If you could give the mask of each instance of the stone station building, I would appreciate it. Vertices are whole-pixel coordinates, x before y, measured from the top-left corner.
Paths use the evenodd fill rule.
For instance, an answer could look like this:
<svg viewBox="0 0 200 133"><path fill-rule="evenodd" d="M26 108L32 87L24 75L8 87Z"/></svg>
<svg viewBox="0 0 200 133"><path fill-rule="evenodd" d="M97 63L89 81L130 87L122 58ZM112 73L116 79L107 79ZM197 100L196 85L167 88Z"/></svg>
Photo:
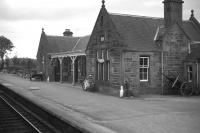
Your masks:
<svg viewBox="0 0 200 133"><path fill-rule="evenodd" d="M184 74L188 68L184 68L184 63L190 51L190 45L196 42L200 42L200 25L194 16L194 12L192 10L189 20L182 21L182 10L183 0L163 0L164 8L164 18L158 18L123 14L109 13L105 7L105 1L103 0L102 3L102 7L100 11L91 35L89 43L86 51L87 69L87 74L93 74L95 78L98 89L104 92L116 95L119 93L120 86L127 82L130 91L136 94L145 94L149 93L166 94L170 92L165 87L165 78L162 73L168 76L180 74L180 77L185 77L185 81L189 80L187 75L188 73ZM192 71L193 75L195 75L195 71Z"/></svg>
<svg viewBox="0 0 200 133"><path fill-rule="evenodd" d="M194 85L196 90L199 91L199 51L195 47L200 47L200 24L194 16L194 12L192 9L190 18L187 20L182 20L182 8L184 2L181 0L164 0L164 18L160 18L112 13L108 12L105 6L105 1L102 0L102 5L92 32L91 36L79 37L72 37L72 33L69 29L64 32L64 36L47 36L43 30L41 37L37 55L37 59L39 63L39 70L44 73L48 77L50 81L71 82L74 84L88 75L92 74L94 78L98 91L108 94L114 95L118 95L120 86L127 82L130 92L137 94L149 94L147 93L166 94L170 91L165 86L166 80L162 73L169 76L173 73L175 75L179 75L186 81L192 82Z"/></svg>
<svg viewBox="0 0 200 133"><path fill-rule="evenodd" d="M43 28L41 36L37 55L38 67L38 71L44 73L46 80L60 82L66 82L74 84L85 77L86 75L86 57L85 52L90 36L78 37L72 37L73 33L68 29L62 34L65 36L56 36L46 35Z"/></svg>

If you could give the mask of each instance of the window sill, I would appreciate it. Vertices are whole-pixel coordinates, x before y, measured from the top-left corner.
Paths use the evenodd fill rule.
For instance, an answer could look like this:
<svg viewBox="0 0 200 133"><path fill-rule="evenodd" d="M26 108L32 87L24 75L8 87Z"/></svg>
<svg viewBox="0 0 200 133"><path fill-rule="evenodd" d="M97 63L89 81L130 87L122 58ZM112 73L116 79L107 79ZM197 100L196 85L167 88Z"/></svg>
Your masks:
<svg viewBox="0 0 200 133"><path fill-rule="evenodd" d="M148 82L148 80L140 80L140 82Z"/></svg>

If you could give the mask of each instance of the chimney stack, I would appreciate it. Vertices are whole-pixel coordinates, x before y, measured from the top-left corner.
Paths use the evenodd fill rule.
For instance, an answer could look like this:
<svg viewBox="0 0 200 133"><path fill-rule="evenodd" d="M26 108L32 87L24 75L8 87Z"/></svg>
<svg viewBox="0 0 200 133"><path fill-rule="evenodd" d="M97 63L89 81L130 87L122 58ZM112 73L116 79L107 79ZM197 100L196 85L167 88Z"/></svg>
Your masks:
<svg viewBox="0 0 200 133"><path fill-rule="evenodd" d="M163 1L164 5L164 18L165 28L167 28L176 23L177 23L181 25L182 25L182 4L185 3L181 0L165 0Z"/></svg>
<svg viewBox="0 0 200 133"><path fill-rule="evenodd" d="M65 29L65 31L63 33L64 36L67 36L72 37L73 36L73 32L70 31L70 29Z"/></svg>

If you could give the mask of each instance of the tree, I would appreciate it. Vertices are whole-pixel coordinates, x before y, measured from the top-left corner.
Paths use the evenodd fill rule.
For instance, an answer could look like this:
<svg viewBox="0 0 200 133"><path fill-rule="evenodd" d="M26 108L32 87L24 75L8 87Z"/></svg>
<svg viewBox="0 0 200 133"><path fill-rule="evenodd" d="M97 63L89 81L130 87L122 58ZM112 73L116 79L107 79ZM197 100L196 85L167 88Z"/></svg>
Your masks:
<svg viewBox="0 0 200 133"><path fill-rule="evenodd" d="M5 54L9 51L12 51L13 47L14 48L13 44L10 40L3 36L0 36L0 58L2 62L0 69L1 71L4 67L4 58Z"/></svg>
<svg viewBox="0 0 200 133"><path fill-rule="evenodd" d="M25 67L27 63L26 64L26 59L24 58L19 59L21 60L20 65L21 66Z"/></svg>
<svg viewBox="0 0 200 133"><path fill-rule="evenodd" d="M19 65L19 60L16 54L12 59L13 63L14 67L15 66Z"/></svg>
<svg viewBox="0 0 200 133"><path fill-rule="evenodd" d="M31 59L28 59L27 63L27 67L29 74L30 72L30 71L32 63Z"/></svg>
<svg viewBox="0 0 200 133"><path fill-rule="evenodd" d="M6 56L5 61L6 68L8 69L10 65L10 60L8 56Z"/></svg>

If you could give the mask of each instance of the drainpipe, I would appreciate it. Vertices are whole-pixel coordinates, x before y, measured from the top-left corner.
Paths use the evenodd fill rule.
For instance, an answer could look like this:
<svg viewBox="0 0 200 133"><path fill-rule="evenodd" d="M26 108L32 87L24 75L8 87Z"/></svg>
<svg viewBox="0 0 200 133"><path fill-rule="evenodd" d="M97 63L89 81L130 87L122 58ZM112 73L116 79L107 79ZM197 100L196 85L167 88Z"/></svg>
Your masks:
<svg viewBox="0 0 200 133"><path fill-rule="evenodd" d="M198 70L199 71L198 65L198 61L196 61L197 68L197 89L199 86L199 75L198 74L199 74Z"/></svg>
<svg viewBox="0 0 200 133"><path fill-rule="evenodd" d="M161 67L162 71L161 69L162 72L161 77L162 83L161 87L162 85L162 95L164 95L164 82L163 84L164 80L163 82L164 78L163 76L164 68L164 58L163 60L164 56L163 51L162 49L161 56L161 65L162 69Z"/></svg>

